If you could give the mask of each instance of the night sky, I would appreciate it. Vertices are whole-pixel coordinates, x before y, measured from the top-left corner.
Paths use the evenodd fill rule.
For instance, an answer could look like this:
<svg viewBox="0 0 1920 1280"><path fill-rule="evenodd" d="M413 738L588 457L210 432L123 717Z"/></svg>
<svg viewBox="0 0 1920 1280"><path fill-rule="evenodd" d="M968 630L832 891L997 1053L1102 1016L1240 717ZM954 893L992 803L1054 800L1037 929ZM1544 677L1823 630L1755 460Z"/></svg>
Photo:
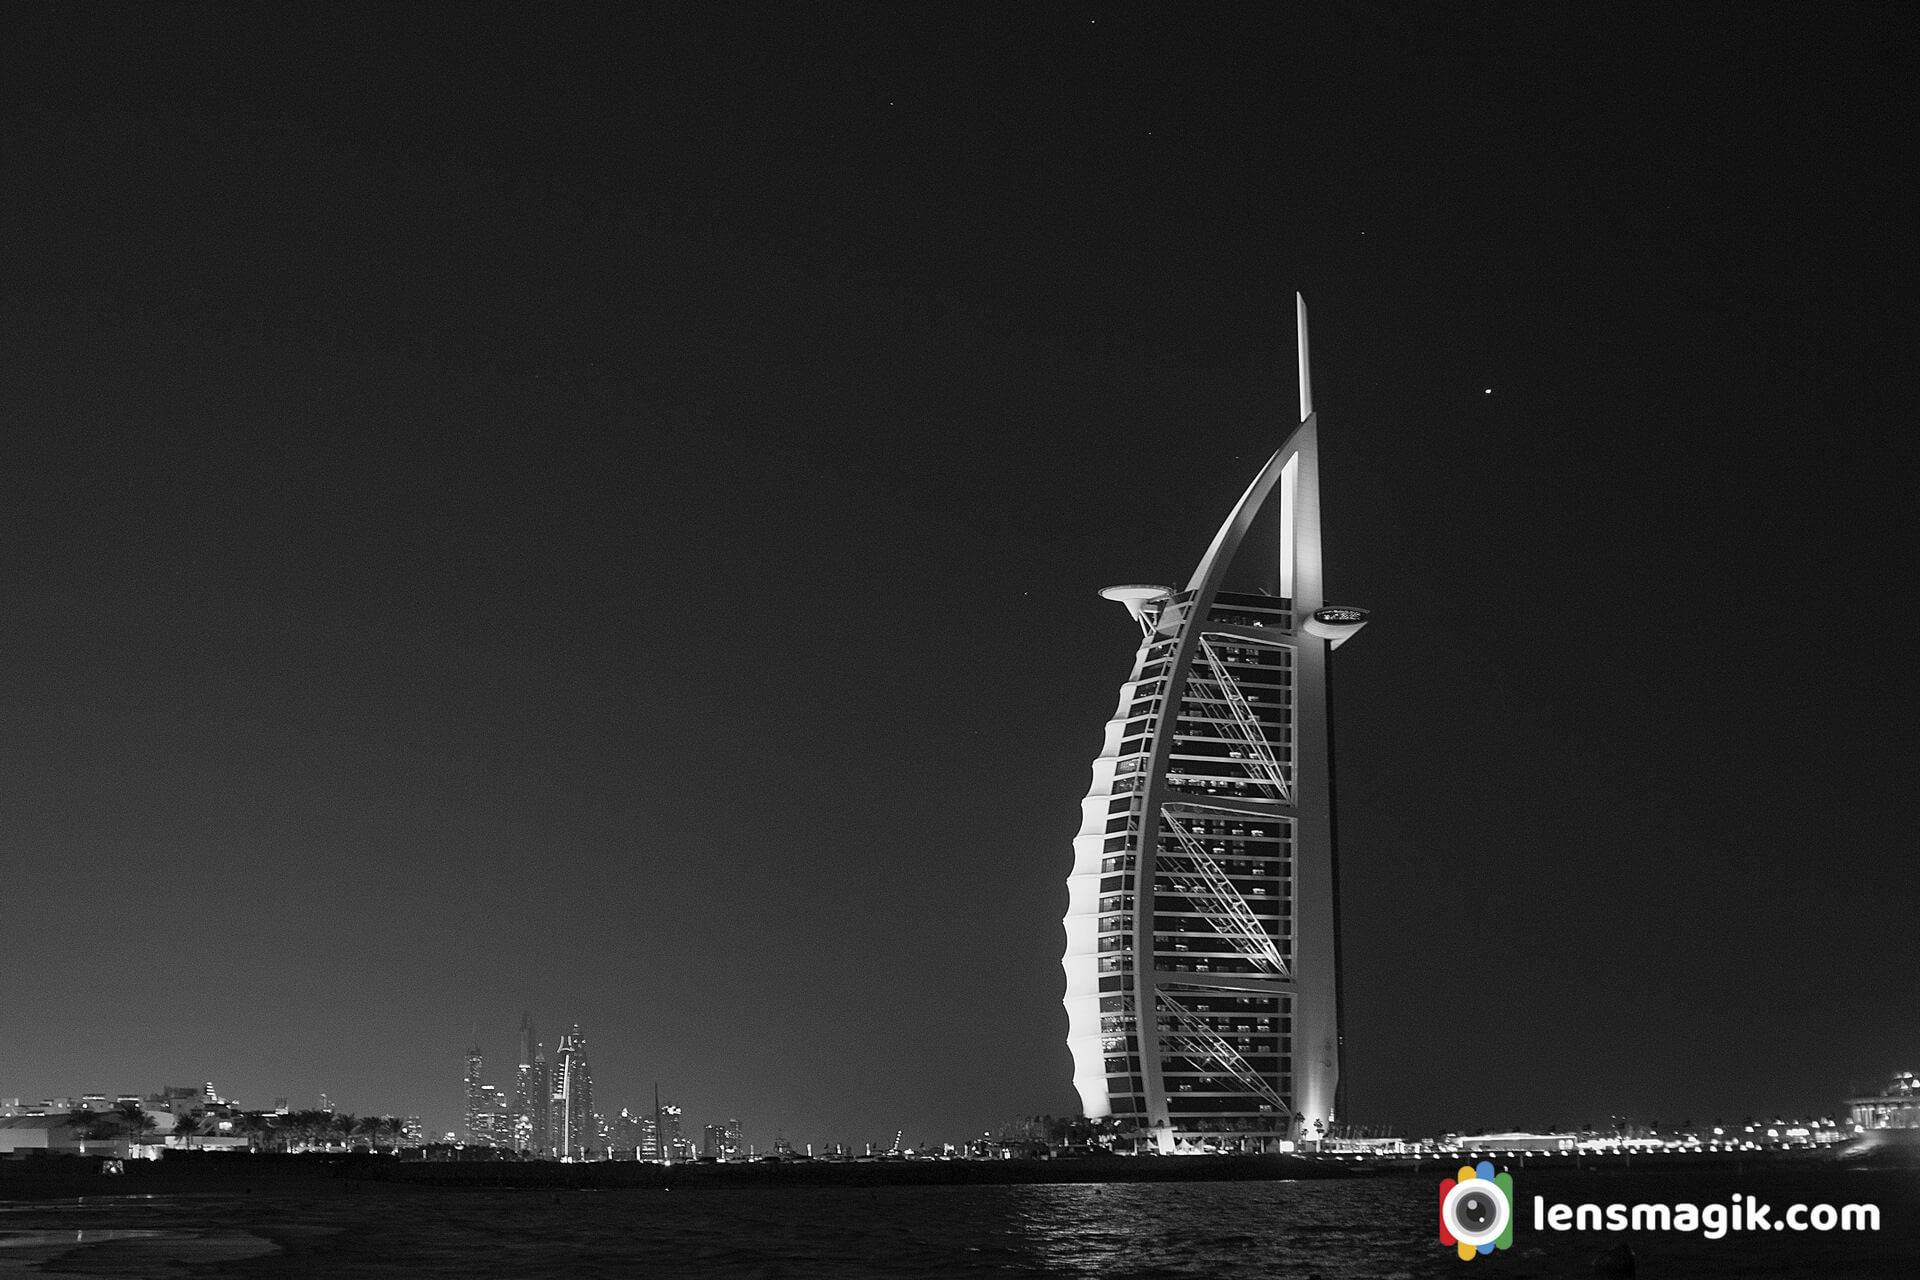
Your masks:
<svg viewBox="0 0 1920 1280"><path fill-rule="evenodd" d="M462 1054L476 1030L495 1082L509 1084L523 1010L548 1042L583 1024L602 1109L678 1100L695 1125L737 1115L754 1141L958 1140L1020 1114L1074 1112L1058 961L1077 808L1138 633L1100 586L1184 580L1234 499L1294 422L1293 291L1311 308L1330 599L1375 611L1335 660L1350 1119L1411 1130L1820 1112L1920 1061L1914 859L1913 206L1900 187L1913 101L1864 9L1059 5L17 6L0 59L0 1095L38 1098L209 1081L238 1100L458 1119Z"/></svg>

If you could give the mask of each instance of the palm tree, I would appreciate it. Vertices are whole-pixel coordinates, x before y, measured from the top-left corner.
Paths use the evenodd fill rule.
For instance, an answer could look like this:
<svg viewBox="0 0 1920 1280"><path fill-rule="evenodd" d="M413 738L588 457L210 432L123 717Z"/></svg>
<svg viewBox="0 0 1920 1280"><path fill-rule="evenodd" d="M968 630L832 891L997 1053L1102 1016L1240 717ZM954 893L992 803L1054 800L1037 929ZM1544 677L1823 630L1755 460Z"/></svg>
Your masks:
<svg viewBox="0 0 1920 1280"><path fill-rule="evenodd" d="M384 1130L386 1122L383 1117L368 1115L358 1119L353 1126L353 1132L366 1140L370 1150L377 1151L379 1146L379 1140Z"/></svg>
<svg viewBox="0 0 1920 1280"><path fill-rule="evenodd" d="M248 1139L249 1150L259 1150L264 1147L270 1145L273 1134L273 1128L267 1117L257 1113L238 1112L232 1121L234 1132L244 1136Z"/></svg>
<svg viewBox="0 0 1920 1280"><path fill-rule="evenodd" d="M379 1118L376 1138L383 1140L389 1150L397 1150L404 1132L404 1123L400 1118L388 1115Z"/></svg>
<svg viewBox="0 0 1920 1280"><path fill-rule="evenodd" d="M82 1141L101 1140L111 1137L115 1130L106 1116L85 1107L74 1107L68 1111L64 1120L73 1127L74 1135Z"/></svg>
<svg viewBox="0 0 1920 1280"><path fill-rule="evenodd" d="M115 1104L113 1116L122 1127L122 1132L129 1141L139 1142L158 1128L157 1123L138 1101L126 1100Z"/></svg>
<svg viewBox="0 0 1920 1280"><path fill-rule="evenodd" d="M331 1113L317 1110L301 1110L287 1113L283 1118L287 1150L293 1150L297 1144L299 1150L310 1150L319 1143L321 1136L327 1132L333 1118Z"/></svg>

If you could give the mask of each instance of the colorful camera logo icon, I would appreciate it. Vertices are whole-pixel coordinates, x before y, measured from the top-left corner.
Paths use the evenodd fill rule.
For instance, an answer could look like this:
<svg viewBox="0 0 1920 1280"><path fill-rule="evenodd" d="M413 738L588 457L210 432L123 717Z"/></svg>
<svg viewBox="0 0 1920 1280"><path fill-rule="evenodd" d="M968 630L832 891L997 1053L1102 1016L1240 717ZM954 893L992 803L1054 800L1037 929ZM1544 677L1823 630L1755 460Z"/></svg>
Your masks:
<svg viewBox="0 0 1920 1280"><path fill-rule="evenodd" d="M1455 1247L1462 1260L1512 1247L1514 1187L1510 1173L1496 1173L1491 1163L1483 1161L1474 1166L1461 1166L1457 1178L1445 1178L1440 1185L1439 1233L1442 1244Z"/></svg>

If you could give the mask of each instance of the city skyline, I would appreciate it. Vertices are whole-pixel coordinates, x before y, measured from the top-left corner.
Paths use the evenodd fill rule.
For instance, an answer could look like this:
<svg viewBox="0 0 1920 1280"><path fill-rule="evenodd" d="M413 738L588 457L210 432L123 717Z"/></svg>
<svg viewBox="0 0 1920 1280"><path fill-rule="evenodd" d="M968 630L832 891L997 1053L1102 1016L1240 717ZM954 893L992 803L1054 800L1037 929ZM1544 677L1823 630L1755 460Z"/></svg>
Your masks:
<svg viewBox="0 0 1920 1280"><path fill-rule="evenodd" d="M958 1135L1078 1106L1060 962L1078 798L1136 642L1094 587L1183 581L1296 401L1292 296L1314 303L1314 392L1339 425L1321 472L1327 579L1383 623L1338 654L1344 1119L1416 1132L1629 1115L1822 1112L1920 1058L1902 978L1920 962L1902 807L1915 679L1904 641L1908 480L1889 454L1904 422L1908 197L1896 176L1905 85L1867 14L1783 14L1730 31L1665 12L1629 24L1548 12L1206 11L1076 4L998 10L393 12L47 7L19 16L5 48L0 516L0 1093L36 1097L211 1076L247 1103L319 1095L457 1130L473 1027L506 1064L519 1011L550 1009L589 1030L595 1098L650 1100L654 1080L699 1124L737 1113L819 1140Z"/></svg>
<svg viewBox="0 0 1920 1280"><path fill-rule="evenodd" d="M631 1101L623 1102L618 1112L595 1106L584 1032L577 1022L560 1040L551 1070L530 1014L523 1012L519 1033L519 1050L511 1091L484 1080L484 1052L477 1037L468 1051L464 1086L465 1116L456 1137L468 1145L504 1148L526 1157L567 1161L602 1159L657 1159L663 1154L675 1160L694 1159L697 1152L726 1159L744 1159L750 1150L737 1115L704 1125L699 1144L682 1132L684 1109L676 1103L660 1103L657 1084L653 1106L635 1112Z"/></svg>
<svg viewBox="0 0 1920 1280"><path fill-rule="evenodd" d="M317 1109L292 1106L284 1096L263 1108L221 1095L210 1081L201 1086L166 1086L157 1091L97 1092L39 1099L0 1096L0 1118L43 1119L78 1130L92 1127L74 1114L87 1111L107 1122L93 1139L109 1144L150 1133L155 1143L214 1151L269 1149L291 1142L294 1149L338 1149L342 1146L500 1148L521 1159L611 1161L660 1160L659 1134L665 1132L667 1157L676 1162L707 1158L732 1162L761 1154L737 1116L702 1126L699 1142L685 1131L685 1109L656 1096L652 1108L595 1114L602 1143L575 1157L516 1144L510 1129L488 1120L463 1132L429 1133L420 1116L357 1114L321 1093ZM1628 1137L1650 1148L1699 1150L1838 1144L1917 1126L1920 1091L1912 1071L1898 1071L1876 1089L1855 1089L1842 1108L1768 1116L1740 1112L1740 1099L1718 1099L1711 1119L1611 1115L1529 1129L1473 1127L1426 1134L1399 1133L1393 1126L1345 1125L1331 1137L1333 1150L1384 1155L1416 1149L1439 1150L1484 1139L1486 1148L1571 1151L1576 1143L1604 1149ZM862 1143L789 1138L779 1126L765 1152L834 1158L888 1153L993 1158L1035 1143L1061 1150L1083 1149L1087 1140L1122 1155L1138 1154L1140 1127L1110 1113L1105 1119L1023 1115L1007 1117L997 1133L907 1142L903 1130ZM468 1048L465 1086L469 1118L488 1113L487 1103L474 1103L480 1074L478 1045ZM1253 1149L1187 1139L1202 1136L1218 1138L1235 1130L1196 1130L1170 1146L1177 1153ZM138 1123L142 1112L155 1123L149 1128Z"/></svg>

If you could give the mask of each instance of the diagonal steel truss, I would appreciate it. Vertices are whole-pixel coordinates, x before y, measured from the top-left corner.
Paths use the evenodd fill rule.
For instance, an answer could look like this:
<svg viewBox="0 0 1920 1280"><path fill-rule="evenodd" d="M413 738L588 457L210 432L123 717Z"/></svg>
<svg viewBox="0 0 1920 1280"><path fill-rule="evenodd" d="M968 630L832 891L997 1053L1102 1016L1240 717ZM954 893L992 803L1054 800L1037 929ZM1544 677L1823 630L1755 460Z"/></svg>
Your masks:
<svg viewBox="0 0 1920 1280"><path fill-rule="evenodd" d="M1206 670L1205 676L1194 670L1189 677L1189 692L1196 700L1211 704L1226 723L1229 739L1245 749L1255 767L1257 784L1283 802L1292 803L1291 786L1286 774L1276 759L1252 707L1215 649L1205 636L1200 636L1197 651Z"/></svg>
<svg viewBox="0 0 1920 1280"><path fill-rule="evenodd" d="M1279 1112L1291 1115L1291 1109L1278 1092L1226 1041L1171 996L1160 990L1156 995L1162 1017L1156 1018L1162 1055L1182 1056L1203 1065L1203 1070L1217 1070L1230 1076L1244 1088L1270 1103Z"/></svg>
<svg viewBox="0 0 1920 1280"><path fill-rule="evenodd" d="M1178 841L1181 851L1177 854L1162 852L1156 864L1172 876L1188 876L1188 881L1172 880L1173 890L1187 897L1195 909L1239 951L1270 972L1283 976L1291 975L1274 942L1226 874L1196 838L1172 811L1162 808L1161 823Z"/></svg>

